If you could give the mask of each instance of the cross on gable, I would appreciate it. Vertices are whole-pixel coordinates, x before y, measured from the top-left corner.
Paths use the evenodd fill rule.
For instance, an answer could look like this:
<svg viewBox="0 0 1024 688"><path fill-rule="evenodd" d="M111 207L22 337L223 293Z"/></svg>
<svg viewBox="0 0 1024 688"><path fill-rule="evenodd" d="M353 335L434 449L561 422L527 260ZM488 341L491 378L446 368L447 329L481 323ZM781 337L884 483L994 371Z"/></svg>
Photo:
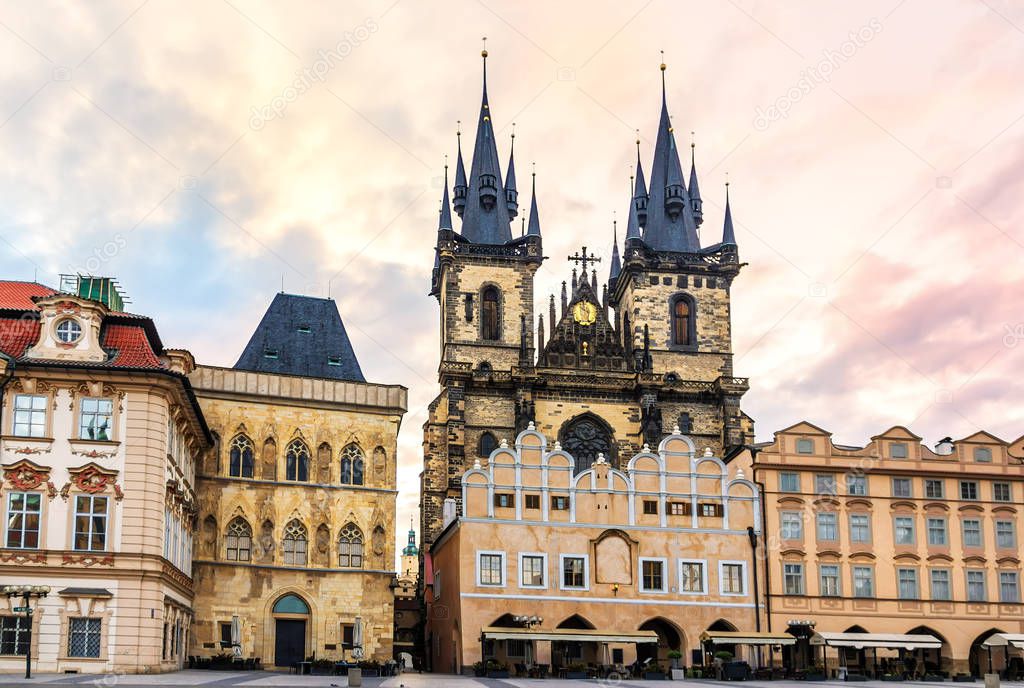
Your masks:
<svg viewBox="0 0 1024 688"><path fill-rule="evenodd" d="M592 253L588 255L586 246L582 246L582 252L567 257L570 262L581 263L582 271L585 277L587 273L587 265L600 262L601 258Z"/></svg>

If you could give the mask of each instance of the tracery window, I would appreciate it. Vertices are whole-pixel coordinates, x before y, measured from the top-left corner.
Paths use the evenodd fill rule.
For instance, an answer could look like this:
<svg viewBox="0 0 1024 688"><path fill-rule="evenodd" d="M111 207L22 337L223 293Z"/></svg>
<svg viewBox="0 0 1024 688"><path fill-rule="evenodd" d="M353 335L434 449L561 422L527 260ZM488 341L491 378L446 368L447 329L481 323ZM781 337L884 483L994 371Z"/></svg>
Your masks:
<svg viewBox="0 0 1024 688"><path fill-rule="evenodd" d="M230 561L241 561L246 562L251 560L252 536L252 529L246 520L241 517L237 517L229 523L226 534L226 559Z"/></svg>
<svg viewBox="0 0 1024 688"><path fill-rule="evenodd" d="M338 540L339 566L345 568L361 568L363 560L363 535L360 529L353 523L347 523L340 532Z"/></svg>
<svg viewBox="0 0 1024 688"><path fill-rule="evenodd" d="M604 455L609 462L613 462L612 441L610 434L598 419L588 416L584 416L571 421L563 427L561 443L564 450L575 458L575 473L587 470L595 462L599 453Z"/></svg>
<svg viewBox="0 0 1024 688"><path fill-rule="evenodd" d="M292 481L307 482L309 479L309 472L310 452L306 444L297 438L288 445L286 455L286 480Z"/></svg>
<svg viewBox="0 0 1024 688"><path fill-rule="evenodd" d="M363 485L364 481L364 476L365 460L363 452L357 444L352 443L343 448L341 455L341 484Z"/></svg>
<svg viewBox="0 0 1024 688"><path fill-rule="evenodd" d="M229 476L238 477L252 478L254 473L254 447L252 441L246 436L241 434L235 436L231 443L229 450Z"/></svg>
<svg viewBox="0 0 1024 688"><path fill-rule="evenodd" d="M283 547L284 563L292 565L305 565L307 562L307 547L308 541L307 532L305 526L297 520L292 520L285 527L283 543Z"/></svg>

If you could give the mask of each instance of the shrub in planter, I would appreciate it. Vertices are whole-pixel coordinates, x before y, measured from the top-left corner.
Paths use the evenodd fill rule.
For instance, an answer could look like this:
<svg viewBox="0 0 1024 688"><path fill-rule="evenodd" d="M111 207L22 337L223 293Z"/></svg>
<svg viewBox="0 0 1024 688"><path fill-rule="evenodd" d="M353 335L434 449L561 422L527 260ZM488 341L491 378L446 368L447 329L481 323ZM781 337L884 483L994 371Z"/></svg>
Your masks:
<svg viewBox="0 0 1024 688"><path fill-rule="evenodd" d="M472 664L474 676L479 677L484 677L487 672L486 664L482 661L478 661Z"/></svg>
<svg viewBox="0 0 1024 688"><path fill-rule="evenodd" d="M665 680L666 675L662 667L656 664L652 663L644 670L644 680Z"/></svg>
<svg viewBox="0 0 1024 688"><path fill-rule="evenodd" d="M677 650L671 650L667 653L667 657L669 658L672 669L678 669L682 667L682 653Z"/></svg>
<svg viewBox="0 0 1024 688"><path fill-rule="evenodd" d="M720 650L714 653L715 659L719 659L723 662L727 662L731 661L734 657L733 653L727 650Z"/></svg>
<svg viewBox="0 0 1024 688"><path fill-rule="evenodd" d="M312 662L312 673L319 675L333 675L335 662L332 660L320 658Z"/></svg>
<svg viewBox="0 0 1024 688"><path fill-rule="evenodd" d="M566 679L571 679L578 680L587 678L587 668L585 664L579 663L574 663L567 666L565 675Z"/></svg>

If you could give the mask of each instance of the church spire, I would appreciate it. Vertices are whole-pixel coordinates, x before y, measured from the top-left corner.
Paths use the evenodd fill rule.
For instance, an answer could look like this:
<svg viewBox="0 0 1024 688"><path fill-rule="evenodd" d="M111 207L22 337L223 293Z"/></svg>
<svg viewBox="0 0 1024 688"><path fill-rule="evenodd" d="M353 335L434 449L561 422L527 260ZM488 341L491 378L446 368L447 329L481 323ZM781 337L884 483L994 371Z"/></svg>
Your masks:
<svg viewBox="0 0 1024 688"><path fill-rule="evenodd" d="M448 165L446 161L444 168L444 187L440 212L438 230L440 231L453 229L452 217L450 212L448 186Z"/></svg>
<svg viewBox="0 0 1024 688"><path fill-rule="evenodd" d="M613 219L613 245L608 282L609 284L613 284L621 271L621 263L617 240L617 221Z"/></svg>
<svg viewBox="0 0 1024 688"><path fill-rule="evenodd" d="M457 122L457 158L455 178L455 183L453 189L453 194L454 198L453 207L458 216L462 218L466 203L466 197L468 189L465 169L461 147L461 121Z"/></svg>
<svg viewBox="0 0 1024 688"><path fill-rule="evenodd" d="M648 203L649 198L640 157L640 143L639 130L637 130L636 146L637 148L637 156L635 182L635 187L633 191L633 202L636 207L637 220L642 228L646 223Z"/></svg>
<svg viewBox="0 0 1024 688"><path fill-rule="evenodd" d="M503 186L487 90L486 60L488 54L486 48L480 52L483 59L483 86L481 106L469 178L469 183L462 229L462 236L471 242L481 244L504 244L512 240L510 220L505 193Z"/></svg>
<svg viewBox="0 0 1024 688"><path fill-rule="evenodd" d="M518 193L516 187L516 179L514 161L515 122L512 127L509 162L505 180L505 189L506 205L508 209L510 220L515 218L518 214Z"/></svg>
<svg viewBox="0 0 1024 688"><path fill-rule="evenodd" d="M653 250L679 252L698 252L700 247L690 201L685 187L672 124L668 114L665 77L666 66L664 62L660 66L662 73L662 104L651 174L647 220L642 238Z"/></svg>
<svg viewBox="0 0 1024 688"><path fill-rule="evenodd" d="M699 190L697 174L695 166L695 143L692 139L694 132L691 132L691 167L688 188L688 193L691 203L691 210L694 218L695 226L699 228L703 220L702 205L702 201Z"/></svg>
<svg viewBox="0 0 1024 688"><path fill-rule="evenodd" d="M536 174L534 170L532 174L532 191L528 227L527 235L534 236L541 236L536 195Z"/></svg>
<svg viewBox="0 0 1024 688"><path fill-rule="evenodd" d="M637 213L636 202L630 202L625 239L626 245L632 240L642 240L641 231ZM631 177L631 188L633 186Z"/></svg>
<svg viewBox="0 0 1024 688"><path fill-rule="evenodd" d="M729 194L729 183L726 181L726 200L722 244L737 246L732 218Z"/></svg>

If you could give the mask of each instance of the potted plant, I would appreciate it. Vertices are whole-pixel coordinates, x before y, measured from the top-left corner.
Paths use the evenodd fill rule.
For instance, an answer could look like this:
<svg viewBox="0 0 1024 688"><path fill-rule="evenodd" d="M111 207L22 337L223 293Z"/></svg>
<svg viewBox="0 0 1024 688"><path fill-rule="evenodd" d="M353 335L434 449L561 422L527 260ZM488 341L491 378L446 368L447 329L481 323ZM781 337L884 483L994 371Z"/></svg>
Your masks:
<svg viewBox="0 0 1024 688"><path fill-rule="evenodd" d="M314 675L331 675L334 673L335 663L332 659L321 658L313 661L311 670Z"/></svg>
<svg viewBox="0 0 1024 688"><path fill-rule="evenodd" d="M664 680L667 678L663 668L656 663L652 662L645 668L643 676L645 680Z"/></svg>
<svg viewBox="0 0 1024 688"><path fill-rule="evenodd" d="M361 671L363 677L380 677L380 663L376 660L363 660L358 663L358 667Z"/></svg>
<svg viewBox="0 0 1024 688"><path fill-rule="evenodd" d="M812 669L808 669L804 675L804 680L811 681L822 681L826 679L824 665L820 663L816 663Z"/></svg>
<svg viewBox="0 0 1024 688"><path fill-rule="evenodd" d="M486 677L500 679L509 678L509 673L507 665L494 659L488 659L486 665Z"/></svg>
<svg viewBox="0 0 1024 688"><path fill-rule="evenodd" d="M565 678L568 679L579 680L587 678L586 665L582 663L579 662L570 664L566 667Z"/></svg>
<svg viewBox="0 0 1024 688"><path fill-rule="evenodd" d="M474 662L472 666L473 670L473 675L476 677L486 677L487 670L485 662L481 660L481 661Z"/></svg>
<svg viewBox="0 0 1024 688"><path fill-rule="evenodd" d="M675 650L671 650L666 654L670 661L671 668L676 669L682 668L682 652Z"/></svg>

